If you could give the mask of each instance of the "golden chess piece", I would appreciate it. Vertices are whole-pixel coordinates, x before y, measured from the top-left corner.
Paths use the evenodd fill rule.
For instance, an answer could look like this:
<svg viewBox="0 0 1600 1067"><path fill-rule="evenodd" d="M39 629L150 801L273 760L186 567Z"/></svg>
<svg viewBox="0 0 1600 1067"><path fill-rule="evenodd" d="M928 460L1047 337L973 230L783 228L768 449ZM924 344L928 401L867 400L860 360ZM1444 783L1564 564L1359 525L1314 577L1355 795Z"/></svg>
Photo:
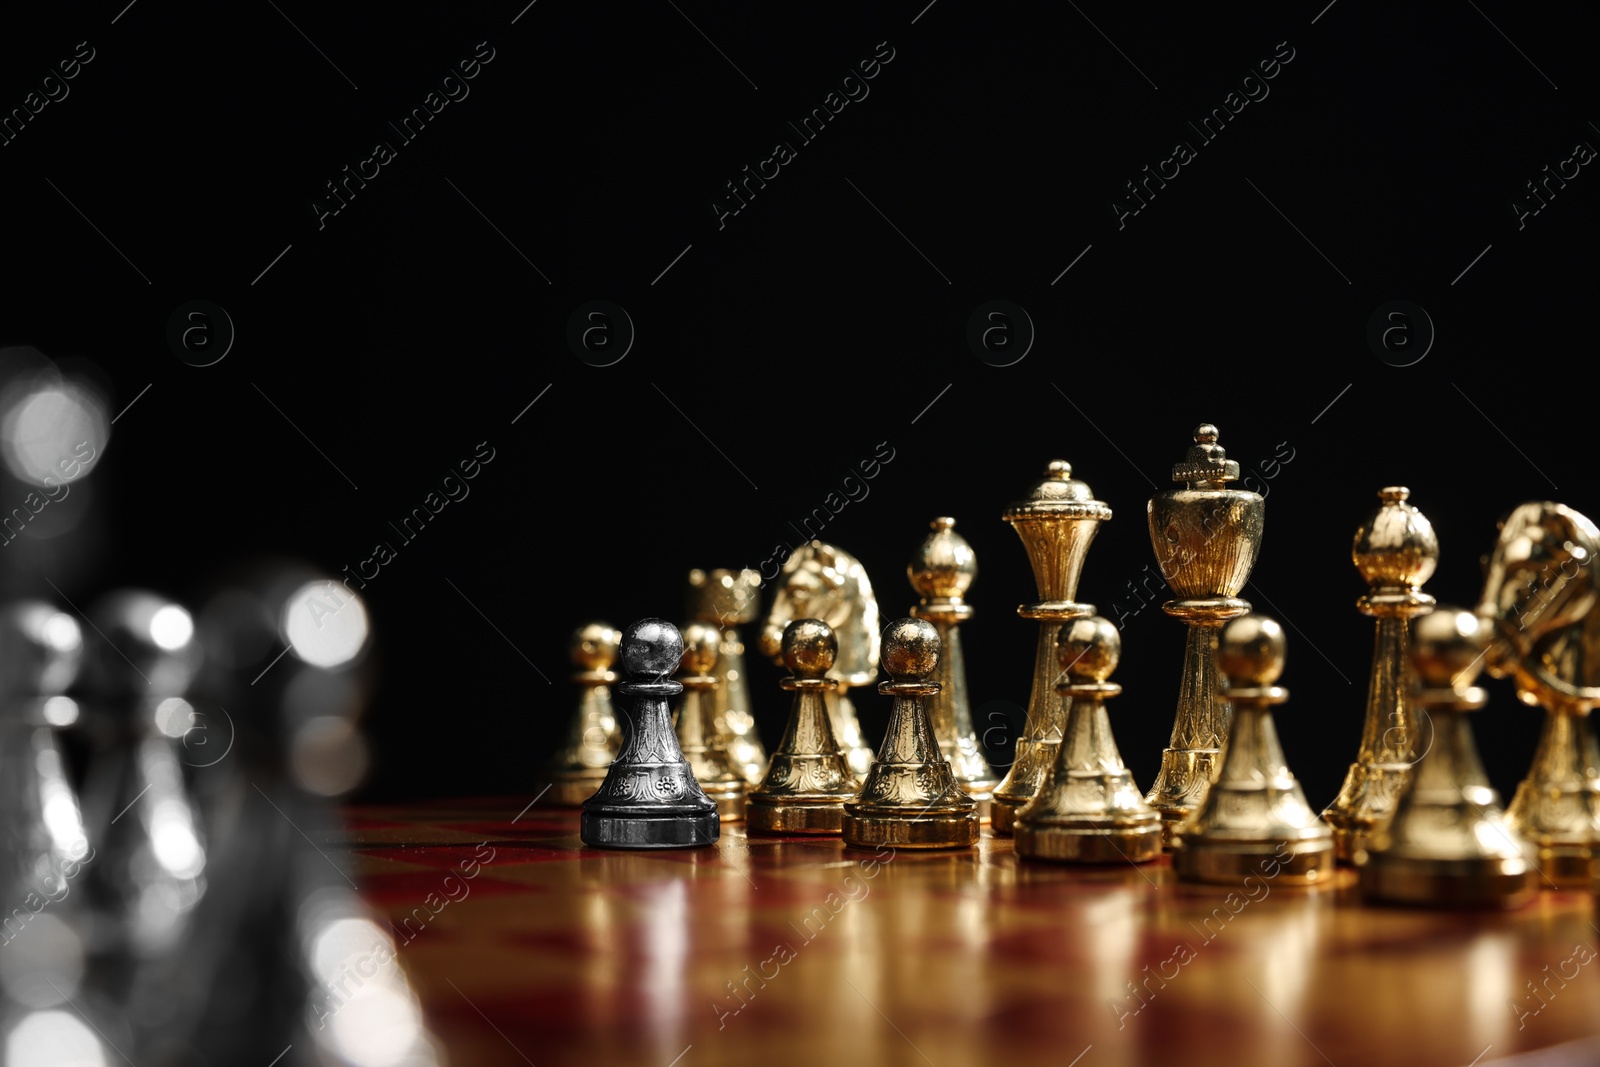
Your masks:
<svg viewBox="0 0 1600 1067"><path fill-rule="evenodd" d="M1095 605L1072 601L1089 546L1102 523L1113 517L1110 507L1094 498L1087 484L1073 478L1070 463L1054 460L1024 499L1007 507L1001 517L1016 530L1027 552L1037 586L1039 602L1018 606L1018 616L1040 623L1031 693L1023 731L1016 744L1013 764L994 792L991 805L991 827L997 835L1011 835L1017 812L1039 792L1054 763L1066 719L1066 703L1057 690L1057 638L1063 623L1096 614Z"/></svg>
<svg viewBox="0 0 1600 1067"><path fill-rule="evenodd" d="M1187 624L1183 671L1174 728L1157 776L1146 799L1164 818L1165 843L1170 849L1176 827L1202 803L1229 725L1229 704L1218 697L1215 657L1218 631L1226 620L1247 614L1252 605L1238 597L1254 565L1263 536L1264 498L1253 492L1225 488L1240 475L1238 462L1227 458L1214 425L1200 424L1184 461L1172 467L1172 478L1186 487L1157 494L1148 503L1149 533L1162 576L1178 596L1162 605L1162 610Z"/></svg>
<svg viewBox="0 0 1600 1067"><path fill-rule="evenodd" d="M935 679L941 690L928 698L929 715L941 750L949 761L958 783L975 799L981 821L989 820L992 793L999 781L986 760L972 722L959 625L972 617L973 609L962 598L977 575L976 557L969 543L953 530L955 519L941 516L930 523L932 531L907 566L908 579L922 600L911 609L911 616L932 622L939 636L941 650Z"/></svg>
<svg viewBox="0 0 1600 1067"><path fill-rule="evenodd" d="M751 786L760 782L766 770L768 756L757 731L744 660L745 648L737 627L755 620L759 604L760 572L750 569L736 571L721 569L707 571L697 569L689 572L689 620L712 624L720 630L721 641L715 675L720 683L711 693L712 722L719 733L727 738L729 758Z"/></svg>
<svg viewBox="0 0 1600 1067"><path fill-rule="evenodd" d="M837 640L830 626L818 619L798 619L785 626L782 639L783 661L792 674L780 684L794 695L787 727L762 782L747 795L747 830L752 833L839 834L845 802L854 798L860 786L833 732L824 697L839 685L829 674L837 656Z"/></svg>
<svg viewBox="0 0 1600 1067"><path fill-rule="evenodd" d="M720 683L714 672L723 635L716 627L693 622L681 631L686 648L679 668L688 673L678 679L684 688L675 720L675 729L681 750L703 792L715 802L721 823L744 821L745 816L746 781L731 762L725 737L716 730L712 712L712 696Z"/></svg>
<svg viewBox="0 0 1600 1067"><path fill-rule="evenodd" d="M899 847L917 849L957 848L975 845L979 836L979 821L975 803L956 781L950 764L939 748L926 707L926 698L938 692L940 683L933 681L940 653L938 633L929 622L906 617L891 624L884 633L882 665L892 680L880 683L878 691L894 699L884 742L859 794L843 806L842 835L845 844L861 848Z"/></svg>
<svg viewBox="0 0 1600 1067"><path fill-rule="evenodd" d="M1068 680L1056 688L1069 702L1066 724L1051 775L1040 793L1017 814L1014 845L1018 854L1031 858L1083 863L1145 862L1162 854L1162 819L1146 802L1119 754L1104 701L1121 693L1121 686L1107 681L1119 662L1121 647L1120 633L1106 618L1095 616L1076 620L1062 626L1058 640L1058 661Z"/></svg>
<svg viewBox="0 0 1600 1067"><path fill-rule="evenodd" d="M1357 530L1351 557L1370 590L1356 602L1359 611L1376 619L1376 634L1360 748L1336 799L1321 815L1333 828L1337 862L1349 864L1364 845L1365 837L1389 821L1414 761L1417 725L1410 698L1408 642L1409 620L1433 610L1434 598L1419 589L1434 572L1438 557L1438 541L1429 520L1407 501L1409 490L1395 485L1378 491L1382 504Z"/></svg>
<svg viewBox="0 0 1600 1067"><path fill-rule="evenodd" d="M1300 786L1286 764L1270 708L1287 699L1288 691L1274 684L1283 672L1286 644L1281 626L1267 616L1247 615L1228 621L1218 636L1216 667L1228 682L1221 696L1232 706L1231 723L1217 771L1200 806L1173 831L1173 868L1181 881L1232 883L1251 875L1289 884L1312 884L1328 880L1334 871L1333 833L1306 801Z"/></svg>
<svg viewBox="0 0 1600 1067"><path fill-rule="evenodd" d="M560 807L577 807L594 794L603 781L621 746L622 732L614 709L610 687L619 678L611 669L617 657L621 638L620 632L603 622L591 622L573 633L571 659L580 669L571 679L580 689L578 708L571 721L566 741L547 764L550 804Z"/></svg>
<svg viewBox="0 0 1600 1067"><path fill-rule="evenodd" d="M1355 854L1362 894L1373 900L1419 905L1514 906L1523 902L1538 888L1528 856L1532 849L1503 814L1498 794L1487 781L1465 713L1480 709L1487 700L1484 690L1473 685L1484 659L1488 625L1461 609L1441 607L1414 622L1410 639L1414 707L1431 719L1433 740L1414 767L1388 826L1371 834L1366 849Z"/></svg>
<svg viewBox="0 0 1600 1067"><path fill-rule="evenodd" d="M762 653L781 663L781 639L784 627L795 618L820 618L834 630L839 652L830 676L840 683L837 691L829 691L824 695L833 731L856 776L864 776L873 759L873 750L865 739L848 689L870 685L877 677L880 653L880 629L878 608L872 585L863 566L855 557L833 545L814 540L793 551L782 567L780 584L759 641Z"/></svg>
<svg viewBox="0 0 1600 1067"><path fill-rule="evenodd" d="M1587 517L1563 505L1538 501L1517 507L1502 521L1497 543L1486 570L1486 583L1477 614L1495 627L1484 659L1490 675L1514 678L1519 701L1546 709L1540 738L1528 773L1517 789L1507 812L1512 827L1538 851L1538 873L1562 888L1589 888L1592 864L1600 852L1600 752L1589 724L1589 713L1600 701L1600 532Z"/></svg>

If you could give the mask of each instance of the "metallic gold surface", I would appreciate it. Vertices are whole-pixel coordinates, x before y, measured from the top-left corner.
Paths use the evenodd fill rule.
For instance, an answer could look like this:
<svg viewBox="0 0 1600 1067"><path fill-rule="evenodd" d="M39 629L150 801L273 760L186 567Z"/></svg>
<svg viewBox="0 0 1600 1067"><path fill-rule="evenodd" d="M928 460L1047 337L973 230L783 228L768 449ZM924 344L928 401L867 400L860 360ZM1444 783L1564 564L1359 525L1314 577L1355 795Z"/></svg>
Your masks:
<svg viewBox="0 0 1600 1067"><path fill-rule="evenodd" d="M1201 806L1183 821L1173 833L1173 868L1181 880L1200 882L1238 882L1253 874L1281 884L1311 884L1329 881L1335 869L1332 830L1307 803L1300 786L1285 762L1270 708L1287 699L1288 691L1274 684L1282 673L1286 651L1283 632L1277 621L1262 615L1246 615L1229 621L1219 633L1216 667L1228 681L1222 696L1232 707L1231 724L1215 779L1210 783ZM1276 869L1268 875L1263 866L1275 861Z"/></svg>
<svg viewBox="0 0 1600 1067"><path fill-rule="evenodd" d="M911 616L931 622L939 634L942 652L934 680L940 684L940 691L928 697L927 704L936 738L960 785L976 801L981 821L989 820L991 797L999 780L986 760L972 722L959 625L972 617L974 611L963 599L977 572L976 557L969 543L954 531L955 519L941 516L930 523L933 532L926 538L907 566L908 578L921 599L911 610Z"/></svg>
<svg viewBox="0 0 1600 1067"><path fill-rule="evenodd" d="M1162 821L1145 801L1120 757L1104 702L1121 692L1121 686L1107 681L1120 659L1121 640L1118 630L1105 618L1095 615L1062 625L1058 641L1058 662L1068 680L1056 688L1068 701L1067 719L1054 767L1041 792L1018 812L1014 833L1017 854L1031 858L1084 863L1144 862L1161 855Z"/></svg>
<svg viewBox="0 0 1600 1067"><path fill-rule="evenodd" d="M710 694L712 720L717 732L727 737L729 758L750 785L758 784L766 770L767 754L757 731L744 661L745 647L737 627L755 620L759 604L760 572L750 569L736 571L721 569L707 571L696 569L689 573L688 615L691 621L714 624L722 634L716 669L712 671L720 683Z"/></svg>
<svg viewBox="0 0 1600 1067"><path fill-rule="evenodd" d="M621 730L613 705L610 687L618 679L611 669L619 650L620 633L604 622L591 622L574 632L571 653L574 664L581 669L571 677L580 690L577 710L570 722L566 744L553 755L545 771L549 784L549 804L561 807L578 807L599 788L621 745Z"/></svg>
<svg viewBox="0 0 1600 1067"><path fill-rule="evenodd" d="M1414 767L1388 826L1373 833L1365 850L1355 854L1362 892L1368 899L1407 904L1443 906L1515 906L1528 900L1538 886L1528 859L1533 847L1519 835L1501 809L1498 795L1488 783L1465 714L1484 706L1486 693L1472 684L1482 666L1488 626L1471 613L1443 606L1417 620L1412 629L1410 655L1414 677L1413 704L1432 720L1433 742Z"/></svg>
<svg viewBox="0 0 1600 1067"><path fill-rule="evenodd" d="M1514 679L1520 701L1546 709L1545 723L1528 774L1518 787L1507 813L1514 828L1536 848L1539 874L1561 887L1589 888L1592 862L1600 852L1600 751L1588 722L1589 712L1600 700L1600 532L1588 518L1564 505L1542 502L1522 504L1503 519L1477 612L1494 630L1486 658L1490 674Z"/></svg>
<svg viewBox="0 0 1600 1067"><path fill-rule="evenodd" d="M783 689L794 693L787 726L778 749L773 753L767 775L747 797L747 828L750 833L839 834L844 802L854 797L860 785L834 735L823 698L839 684L828 675L836 660L838 642L830 626L817 619L801 619L790 622L784 629L781 644L783 660L792 675L781 682Z"/></svg>
<svg viewBox="0 0 1600 1067"><path fill-rule="evenodd" d="M1357 530L1352 549L1352 560L1370 589L1356 602L1359 611L1376 619L1376 634L1360 749L1337 797L1322 814L1334 830L1336 857L1340 863L1351 863L1370 833L1388 822L1411 771L1418 728L1410 700L1408 643L1408 620L1433 610L1434 598L1420 591L1420 586L1433 574L1438 560L1438 541L1429 520L1407 501L1409 489L1393 486L1378 491L1382 504Z"/></svg>
<svg viewBox="0 0 1600 1067"><path fill-rule="evenodd" d="M824 695L833 731L856 776L864 775L873 758L873 750L864 738L848 689L871 684L877 677L880 652L880 626L877 602L865 569L855 557L834 546L814 540L794 551L782 567L780 585L760 638L761 652L781 663L783 627L797 618L819 619L832 628L838 643L838 656L830 676L841 684Z"/></svg>
<svg viewBox="0 0 1600 1067"><path fill-rule="evenodd" d="M884 743L858 796L845 804L841 831L845 845L874 849L884 845L913 849L959 848L975 845L981 832L975 803L956 781L950 764L938 747L925 704L926 698L938 692L939 684L933 680L941 650L938 633L929 622L908 617L891 624L885 631L883 665L892 680L879 684L879 692L894 698Z"/></svg>
<svg viewBox="0 0 1600 1067"><path fill-rule="evenodd" d="M1030 698L1023 731L1016 744L1014 760L1004 779L995 789L991 806L991 826L995 834L1012 834L1016 813L1039 792L1053 765L1066 719L1066 701L1057 690L1057 638L1063 623L1095 614L1095 605L1073 602L1086 554L1101 524L1113 516L1110 507L1094 498L1088 484L1072 478L1072 466L1062 459L1049 462L1044 477L1033 485L1024 499L1007 507L1001 516L1022 538L1034 575L1040 601L1017 607L1018 616L1040 622Z"/></svg>
<svg viewBox="0 0 1600 1067"><path fill-rule="evenodd" d="M686 648L679 668L687 673L678 679L684 688L675 717L675 730L681 750L703 792L715 802L721 823L739 822L745 818L746 782L729 758L727 738L716 729L711 709L712 697L719 684L715 671L723 634L715 626L692 622L681 631Z"/></svg>
<svg viewBox="0 0 1600 1067"><path fill-rule="evenodd" d="M1149 501L1147 512L1152 545L1163 577L1179 597L1162 605L1163 611L1187 623L1183 673L1172 737L1147 800L1163 817L1168 848L1177 824L1202 803L1229 725L1229 705L1218 697L1215 658L1218 630L1226 620L1249 613L1252 605L1238 597L1255 563L1263 535L1264 499L1254 492L1226 489L1226 483L1239 477L1238 461L1227 459L1214 425L1200 424L1184 460L1172 469L1172 478L1186 487L1159 493Z"/></svg>

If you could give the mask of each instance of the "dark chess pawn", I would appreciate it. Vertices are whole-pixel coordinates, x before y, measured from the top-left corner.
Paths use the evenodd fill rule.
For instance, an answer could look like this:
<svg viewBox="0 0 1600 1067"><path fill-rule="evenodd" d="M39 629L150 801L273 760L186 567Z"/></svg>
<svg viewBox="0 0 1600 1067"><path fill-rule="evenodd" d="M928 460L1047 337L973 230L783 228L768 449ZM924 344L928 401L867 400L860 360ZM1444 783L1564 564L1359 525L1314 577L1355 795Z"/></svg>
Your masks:
<svg viewBox="0 0 1600 1067"><path fill-rule="evenodd" d="M969 847L978 841L979 819L975 801L963 790L939 746L925 702L940 689L934 678L941 645L935 627L924 620L907 618L892 623L884 633L882 664L892 680L878 684L880 693L894 698L885 738L859 795L845 804L841 832L845 844L862 848L889 846L922 849Z"/></svg>
<svg viewBox="0 0 1600 1067"><path fill-rule="evenodd" d="M86 894L93 903L96 950L126 958L147 956L170 949L204 890L205 853L197 818L190 803L177 744L193 726L197 715L184 696L199 667L200 657L191 615L181 606L144 591L121 591L104 597L88 615L103 640L91 646L82 681L85 727L93 742L83 799L98 854L86 877Z"/></svg>
<svg viewBox="0 0 1600 1067"><path fill-rule="evenodd" d="M717 804L704 794L681 750L670 720L668 700L682 692L684 686L668 677L677 669L684 652L683 636L672 623L659 619L645 619L631 625L622 636L620 660L628 680L616 686L625 719L623 747L598 791L584 803L579 835L585 844L598 848L639 849L695 847L714 844L721 835Z"/></svg>

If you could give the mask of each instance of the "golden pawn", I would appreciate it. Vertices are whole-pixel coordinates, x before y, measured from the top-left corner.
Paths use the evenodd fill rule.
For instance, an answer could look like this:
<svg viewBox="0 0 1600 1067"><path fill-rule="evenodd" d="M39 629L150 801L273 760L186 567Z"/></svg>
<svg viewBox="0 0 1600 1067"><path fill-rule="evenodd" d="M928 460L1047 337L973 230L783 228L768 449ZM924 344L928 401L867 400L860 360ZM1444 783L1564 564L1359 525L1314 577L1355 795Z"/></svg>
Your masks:
<svg viewBox="0 0 1600 1067"><path fill-rule="evenodd" d="M991 806L991 828L996 835L1011 835L1017 812L1039 792L1054 763L1066 718L1066 703L1056 689L1058 633L1065 622L1096 614L1095 605L1073 602L1088 548L1102 523L1113 517L1110 507L1093 497L1086 483L1072 478L1072 466L1062 459L1049 462L1044 478L1033 485L1025 499L1006 508L1001 517L1017 531L1029 556L1040 601L1017 607L1018 616L1040 623L1031 692L1023 732L1016 744L1013 763L1003 781L996 787Z"/></svg>
<svg viewBox="0 0 1600 1067"><path fill-rule="evenodd" d="M854 797L860 786L832 729L824 697L840 684L829 676L837 655L837 639L831 627L817 619L798 619L787 624L781 638L782 660L792 674L781 682L783 689L794 693L788 724L778 749L772 755L766 776L747 797L747 830L752 833L839 834L845 802Z"/></svg>
<svg viewBox="0 0 1600 1067"><path fill-rule="evenodd" d="M1218 636L1216 668L1228 683L1221 696L1232 706L1231 724L1220 758L1220 765L1201 806L1173 831L1173 867L1181 881L1232 883L1252 875L1289 884L1311 884L1327 880L1334 871L1332 831L1308 805L1297 780L1286 765L1270 709L1288 698L1287 690L1274 684L1283 670L1286 644L1280 624L1265 615L1246 615L1227 622Z"/></svg>
<svg viewBox="0 0 1600 1067"><path fill-rule="evenodd" d="M1408 620L1433 610L1434 598L1419 589L1434 572L1438 557L1438 541L1429 520L1407 501L1409 489L1395 486L1378 491L1382 504L1357 530L1352 550L1353 561L1370 590L1356 602L1359 611L1376 619L1376 634L1360 749L1336 799L1321 815L1333 828L1337 862L1349 864L1364 844L1365 837L1388 822L1411 771L1417 726L1409 696Z"/></svg>
<svg viewBox="0 0 1600 1067"><path fill-rule="evenodd" d="M1172 479L1185 485L1156 495L1147 505L1150 536L1161 574L1179 597L1163 604L1161 610L1187 624L1182 680L1173 733L1147 800L1163 816L1168 848L1178 825L1202 803L1229 725L1229 704L1218 697L1215 657L1218 631L1226 620L1249 613L1252 605L1238 596L1249 577L1260 548L1264 523L1264 498L1257 493L1225 487L1240 476L1238 461L1227 459L1214 424L1200 424L1184 460L1172 468Z"/></svg>
<svg viewBox="0 0 1600 1067"><path fill-rule="evenodd" d="M975 800L981 821L989 820L992 794L998 780L984 756L972 723L959 625L972 617L973 609L962 598L977 575L976 557L969 543L953 530L955 519L942 516L931 521L932 532L907 566L908 579L922 600L911 609L911 616L932 622L939 636L941 650L936 677L941 690L928 698L929 714L940 749L950 762L958 784Z"/></svg>
<svg viewBox="0 0 1600 1067"><path fill-rule="evenodd" d="M550 804L561 807L577 807L594 794L602 783L621 746L622 734L614 709L610 687L618 677L611 669L619 652L621 633L604 622L591 622L574 633L571 653L573 662L580 670L571 680L581 688L578 708L571 721L565 745L557 751L547 765Z"/></svg>
<svg viewBox="0 0 1600 1067"><path fill-rule="evenodd" d="M1486 703L1486 692L1472 684L1481 668L1487 627L1469 612L1443 607L1417 620L1412 630L1410 656L1414 678L1413 704L1433 720L1433 743L1418 761L1388 827L1372 834L1367 849L1356 856L1362 894L1370 899L1395 903L1442 906L1515 906L1526 901L1537 888L1527 857L1532 847L1518 835L1501 809L1498 795L1487 780L1465 715Z"/></svg>
<svg viewBox="0 0 1600 1067"><path fill-rule="evenodd" d="M744 661L745 648L736 626L750 623L756 618L762 576L753 569L704 571L696 568L689 573L689 620L710 624L720 629L721 641L715 674L720 684L712 691L710 701L713 727L727 739L729 758L751 787L760 782L766 770L768 758L757 731Z"/></svg>
<svg viewBox="0 0 1600 1067"><path fill-rule="evenodd" d="M938 692L940 684L930 680L936 672L940 653L938 633L929 622L908 618L894 622L884 631L882 665L892 680L879 684L879 692L894 698L886 736L859 795L844 805L842 834L845 845L875 849L885 845L917 849L954 848L975 845L979 836L979 821L975 803L956 782L949 762L937 747L924 699Z"/></svg>
<svg viewBox="0 0 1600 1067"><path fill-rule="evenodd" d="M675 720L675 730L682 752L703 792L716 803L719 817L723 824L745 820L746 782L730 761L726 738L716 729L711 709L713 705L712 695L720 683L714 672L723 635L716 627L697 623L686 626L682 632L685 648L680 668L688 673L678 679L684 688Z"/></svg>
<svg viewBox="0 0 1600 1067"><path fill-rule="evenodd" d="M1122 761L1103 702L1121 693L1121 686L1107 681L1120 660L1121 641L1118 630L1102 616L1075 620L1062 628L1058 642L1058 662L1069 680L1056 688L1070 701L1067 722L1052 772L1041 793L1017 814L1015 850L1024 857L1083 863L1145 862L1162 854L1162 819L1146 802Z"/></svg>

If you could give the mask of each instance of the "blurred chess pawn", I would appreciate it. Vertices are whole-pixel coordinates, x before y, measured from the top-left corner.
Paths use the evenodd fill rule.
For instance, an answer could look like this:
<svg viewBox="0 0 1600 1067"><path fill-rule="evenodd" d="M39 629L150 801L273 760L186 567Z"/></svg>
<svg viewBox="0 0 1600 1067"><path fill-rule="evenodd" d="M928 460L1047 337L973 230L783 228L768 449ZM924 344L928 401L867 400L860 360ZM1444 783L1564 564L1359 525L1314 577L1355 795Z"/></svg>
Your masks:
<svg viewBox="0 0 1600 1067"><path fill-rule="evenodd" d="M1286 884L1309 884L1327 881L1334 869L1332 831L1308 805L1299 784L1285 763L1270 709L1288 698L1288 691L1274 684L1284 668L1285 640L1280 624L1263 615L1246 615L1230 620L1219 633L1215 667L1227 682L1221 695L1233 710L1217 773L1201 805L1174 832L1173 867L1181 881L1231 883L1252 875Z"/></svg>
<svg viewBox="0 0 1600 1067"><path fill-rule="evenodd" d="M768 757L757 730L744 658L745 646L736 627L754 622L759 608L759 592L762 583L759 572L751 569L707 571L696 569L689 573L688 615L691 621L717 626L721 637L717 664L713 672L719 683L711 692L711 712L714 728L728 739L729 757L750 786L758 785L766 771Z"/></svg>
<svg viewBox="0 0 1600 1067"><path fill-rule="evenodd" d="M979 838L979 821L975 803L956 781L950 765L937 744L926 707L926 698L938 692L939 684L933 680L940 652L938 632L925 620L906 618L890 624L885 631L883 665L891 680L879 684L879 691L894 700L884 741L858 796L844 805L841 832L845 845L861 848L900 847L916 849L956 848L974 845Z"/></svg>
<svg viewBox="0 0 1600 1067"><path fill-rule="evenodd" d="M977 575L976 557L969 543L954 531L955 519L942 516L931 521L932 531L907 565L907 575L921 602L911 608L911 616L932 622L939 635L941 651L936 679L942 688L928 699L929 714L942 752L950 762L957 781L975 799L981 820L988 821L993 791L999 780L986 760L972 722L959 625L972 617L973 610L963 597Z"/></svg>
<svg viewBox="0 0 1600 1067"><path fill-rule="evenodd" d="M77 720L78 704L65 694L79 671L84 639L75 618L46 603L20 600L0 607L0 894L0 1042L7 1067L53 1067L67 1061L68 1050L82 1055L85 1063L111 1063L111 1054L94 1031L102 1029L119 1038L115 1007L84 994L88 950L80 881L96 857L86 835L77 798L64 768L54 730Z"/></svg>
<svg viewBox="0 0 1600 1067"><path fill-rule="evenodd" d="M179 605L145 591L121 591L106 596L90 609L89 618L104 640L96 643L84 669L85 726L95 742L86 776L84 801L98 854L85 883L96 914L95 949L125 957L144 957L170 949L177 942L183 922L204 891L205 852L198 818L192 809L177 746L195 722L195 711L184 697L199 668L200 654L190 613Z"/></svg>
<svg viewBox="0 0 1600 1067"><path fill-rule="evenodd" d="M1066 725L1053 769L1041 792L1018 813L1014 834L1016 851L1025 857L1083 863L1141 863L1162 854L1162 819L1147 803L1122 761L1104 701L1121 693L1121 685L1107 681L1120 659L1121 640L1118 630L1104 617L1095 616L1071 621L1062 628L1058 640L1058 661L1067 679L1057 690L1070 701Z"/></svg>
<svg viewBox="0 0 1600 1067"><path fill-rule="evenodd" d="M605 622L591 622L576 631L572 639L572 661L580 670L571 677L579 692L578 706L570 724L565 745L555 753L547 766L551 805L563 807L577 807L590 797L604 780L608 769L621 747L622 730L614 709L610 687L618 678L612 670L620 644L620 633Z"/></svg>
<svg viewBox="0 0 1600 1067"><path fill-rule="evenodd" d="M283 1053L282 1064L351 1067L436 1065L441 1058L386 930L360 899L344 854L318 846L338 836L340 820L331 800L357 785L366 766L365 750L356 726L367 695L364 667L372 660L372 626L364 602L349 588L297 563L268 563L249 569L217 593L199 614L198 630L207 656L198 691L229 710L237 732L229 756L208 769L208 886L177 947L143 970L127 1010L141 1027L133 1063L241 1064Z"/></svg>
<svg viewBox="0 0 1600 1067"><path fill-rule="evenodd" d="M1488 783L1465 715L1486 703L1486 692L1472 684L1481 668L1488 627L1474 615L1455 608L1441 607L1417 620L1412 629L1410 655L1415 681L1414 704L1433 721L1433 743L1419 760L1388 826L1371 837L1367 849L1355 855L1363 895L1373 900L1427 906L1516 906L1528 900L1538 887L1528 858L1534 847L1518 834L1502 812L1498 794Z"/></svg>
<svg viewBox="0 0 1600 1067"><path fill-rule="evenodd" d="M726 738L714 729L712 697L719 684L715 672L722 634L714 627L703 624L690 624L681 632L686 646L680 668L687 673L679 679L684 689L675 718L675 731L682 751L702 791L715 802L721 823L742 822L745 818L746 782L730 762Z"/></svg>
<svg viewBox="0 0 1600 1067"><path fill-rule="evenodd" d="M832 629L819 619L798 619L785 626L782 639L783 661L791 673L780 684L794 694L786 730L761 783L748 795L747 824L750 833L839 834L845 801L853 799L861 787L834 735L823 696L839 684L829 676L838 649Z"/></svg>

